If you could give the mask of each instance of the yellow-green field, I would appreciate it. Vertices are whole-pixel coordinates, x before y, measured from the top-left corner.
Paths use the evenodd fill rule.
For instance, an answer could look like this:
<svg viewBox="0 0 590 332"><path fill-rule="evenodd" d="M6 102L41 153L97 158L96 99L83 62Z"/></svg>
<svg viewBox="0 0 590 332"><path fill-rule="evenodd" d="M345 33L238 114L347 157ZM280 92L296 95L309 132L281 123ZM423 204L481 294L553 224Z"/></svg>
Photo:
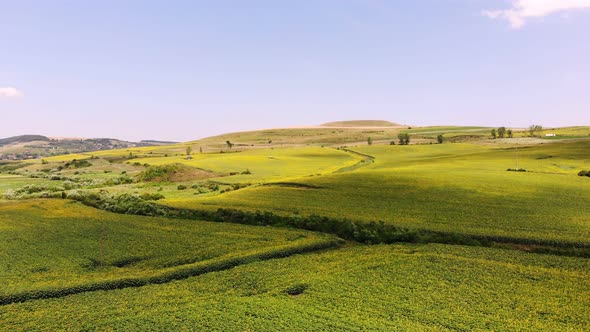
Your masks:
<svg viewBox="0 0 590 332"><path fill-rule="evenodd" d="M59 200L33 200L0 203L0 245L2 256L0 263L0 280L3 286L0 292L0 300L15 295L47 291L54 292L110 283L115 286L118 281L139 280L156 276L166 276L179 271L216 264L224 261L263 254L268 255L281 250L301 248L332 242L331 236L297 230L171 219L118 215L90 208L74 202Z"/></svg>
<svg viewBox="0 0 590 332"><path fill-rule="evenodd" d="M244 265L230 270L208 274L162 285L78 294L58 299L40 300L0 307L0 324L16 330L157 330L268 331L282 330L297 331L334 331L369 330L446 331L469 330L524 331L586 331L590 314L590 266L586 260L497 249L436 245L383 245L379 246L359 246Z"/></svg>
<svg viewBox="0 0 590 332"><path fill-rule="evenodd" d="M534 137L519 129L514 138L490 139L490 127L335 128L281 129L229 134L175 145L104 151L53 157L0 167L0 326L15 330L298 330L531 330L585 331L590 324L590 214L588 210L590 178L580 171L590 170L590 127L548 129ZM397 133L410 132L413 144L398 146ZM434 144L441 133L448 140L443 144ZM558 133L555 138L545 138L544 133Z"/></svg>

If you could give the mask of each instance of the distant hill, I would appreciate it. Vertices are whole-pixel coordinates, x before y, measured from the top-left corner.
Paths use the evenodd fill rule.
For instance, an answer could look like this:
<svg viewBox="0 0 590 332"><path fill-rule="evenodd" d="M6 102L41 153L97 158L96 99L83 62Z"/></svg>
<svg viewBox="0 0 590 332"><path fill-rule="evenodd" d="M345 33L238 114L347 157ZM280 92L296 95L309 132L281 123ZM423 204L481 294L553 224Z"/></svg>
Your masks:
<svg viewBox="0 0 590 332"><path fill-rule="evenodd" d="M21 135L7 138L0 139L0 160L18 160L38 158L56 155L75 153L79 153L102 150L107 150L147 146L157 146L171 144L174 142L167 142L151 140L147 140L139 142L132 142L108 138L94 138L90 139L72 138L50 138L40 135Z"/></svg>
<svg viewBox="0 0 590 332"><path fill-rule="evenodd" d="M0 140L0 146L1 146L18 143L25 143L37 141L51 141L48 137L40 135L19 135L21 136L17 136L1 139Z"/></svg>
<svg viewBox="0 0 590 332"><path fill-rule="evenodd" d="M142 140L138 143L140 144L155 145L165 145L176 144L180 142L167 141L149 140Z"/></svg>
<svg viewBox="0 0 590 332"><path fill-rule="evenodd" d="M390 127L401 126L398 124L387 121L381 120L352 120L350 121L343 121L331 122L323 124L320 126L331 127Z"/></svg>

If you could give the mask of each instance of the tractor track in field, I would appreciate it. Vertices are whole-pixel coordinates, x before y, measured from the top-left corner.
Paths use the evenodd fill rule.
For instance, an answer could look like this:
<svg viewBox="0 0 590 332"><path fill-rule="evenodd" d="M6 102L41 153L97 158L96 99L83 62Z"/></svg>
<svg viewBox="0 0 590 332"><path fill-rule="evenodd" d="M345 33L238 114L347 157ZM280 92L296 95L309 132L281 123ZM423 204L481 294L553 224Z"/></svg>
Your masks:
<svg viewBox="0 0 590 332"><path fill-rule="evenodd" d="M116 280L112 280L59 288L46 289L26 291L20 293L0 295L0 306L36 300L61 298L66 296L95 291L106 291L129 288L168 283L173 281L186 279L209 273L223 271L239 266L265 260L285 258L294 255L315 252L337 248L343 244L343 240L336 238L319 240L304 244L293 246L282 246L269 249L236 257L223 258L215 260L212 262L200 262L181 266L171 270L157 272L153 275L142 277L129 277Z"/></svg>

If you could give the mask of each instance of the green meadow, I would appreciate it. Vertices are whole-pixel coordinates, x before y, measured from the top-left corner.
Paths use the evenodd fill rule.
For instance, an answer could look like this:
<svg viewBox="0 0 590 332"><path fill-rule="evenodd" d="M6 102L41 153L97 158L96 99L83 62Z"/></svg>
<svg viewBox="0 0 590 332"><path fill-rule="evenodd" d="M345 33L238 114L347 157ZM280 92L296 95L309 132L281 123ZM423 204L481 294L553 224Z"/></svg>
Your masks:
<svg viewBox="0 0 590 332"><path fill-rule="evenodd" d="M590 170L590 127L549 128L532 138L525 130L516 130L513 138L492 139L488 127L347 127L342 123L327 127L279 129L229 134L173 145L101 151L2 164L0 176L0 324L14 330L298 330L540 330L585 331L590 323L590 249L590 179L581 171ZM410 133L411 145L399 145L398 133ZM444 144L436 144L438 134L446 138ZM555 139L543 134L557 132Z"/></svg>

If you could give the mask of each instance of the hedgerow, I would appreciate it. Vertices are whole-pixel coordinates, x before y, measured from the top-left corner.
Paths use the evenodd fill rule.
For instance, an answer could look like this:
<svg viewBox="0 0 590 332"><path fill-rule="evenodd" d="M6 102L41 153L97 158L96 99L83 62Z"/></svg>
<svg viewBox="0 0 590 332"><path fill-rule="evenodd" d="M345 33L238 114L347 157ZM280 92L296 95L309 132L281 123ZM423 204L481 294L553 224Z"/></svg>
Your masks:
<svg viewBox="0 0 590 332"><path fill-rule="evenodd" d="M197 220L207 220L261 226L268 226L289 227L332 234L336 235L341 238L366 244L390 244L398 242L421 243L436 243L478 246L491 246L497 243L544 246L538 250L552 250L546 246L558 248L552 252L568 255L583 256L590 256L590 245L583 243L566 242L547 240L489 235L472 235L426 230L404 228L380 221L363 222L315 215L303 216L299 215L285 216L266 211L260 211L252 212L232 209L220 208L214 211L186 209L169 207L144 200L141 196L128 194L112 195L104 191L100 193L78 193L67 197L93 207L117 213L121 213L178 218Z"/></svg>

